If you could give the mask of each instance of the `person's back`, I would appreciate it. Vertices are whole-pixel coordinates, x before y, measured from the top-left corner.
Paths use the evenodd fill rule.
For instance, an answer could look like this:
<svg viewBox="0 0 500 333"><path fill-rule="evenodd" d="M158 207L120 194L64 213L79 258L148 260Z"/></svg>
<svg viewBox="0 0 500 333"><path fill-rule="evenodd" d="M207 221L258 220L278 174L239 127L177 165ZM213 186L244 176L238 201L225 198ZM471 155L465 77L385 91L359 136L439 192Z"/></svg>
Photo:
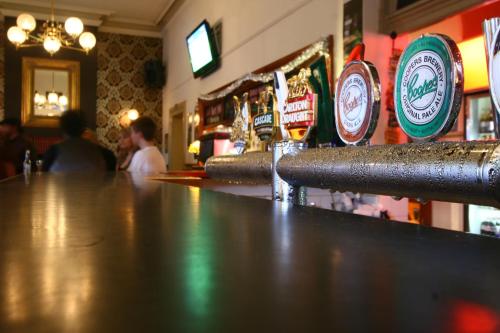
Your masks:
<svg viewBox="0 0 500 333"><path fill-rule="evenodd" d="M32 163L34 166L34 158L36 157L36 153L33 144L24 136L20 121L16 118L6 118L0 122L0 135L2 138L2 149L0 149L0 159L13 165L16 173L21 173L23 170L23 164L25 157L26 150L30 150L30 155L32 159Z"/></svg>
<svg viewBox="0 0 500 333"><path fill-rule="evenodd" d="M100 145L93 131L88 128L86 128L81 136L81 138L93 143L98 146L101 152L103 158L105 162L107 171L115 171L117 162L116 157L112 151Z"/></svg>
<svg viewBox="0 0 500 333"><path fill-rule="evenodd" d="M82 138L69 138L55 146L57 156L48 170L52 172L100 172L106 170L106 164L99 146Z"/></svg>
<svg viewBox="0 0 500 333"><path fill-rule="evenodd" d="M61 143L51 146L45 155L42 166L44 171L63 173L86 172L106 172L106 163L101 150L99 146L89 141L82 138L81 136L85 128L84 122L79 112L73 111L67 111L61 116L60 123L65 139Z"/></svg>
<svg viewBox="0 0 500 333"><path fill-rule="evenodd" d="M141 149L136 152L133 157L129 167L129 171L149 174L153 174L157 173L166 172L166 164L163 156L159 150L156 146L149 146Z"/></svg>

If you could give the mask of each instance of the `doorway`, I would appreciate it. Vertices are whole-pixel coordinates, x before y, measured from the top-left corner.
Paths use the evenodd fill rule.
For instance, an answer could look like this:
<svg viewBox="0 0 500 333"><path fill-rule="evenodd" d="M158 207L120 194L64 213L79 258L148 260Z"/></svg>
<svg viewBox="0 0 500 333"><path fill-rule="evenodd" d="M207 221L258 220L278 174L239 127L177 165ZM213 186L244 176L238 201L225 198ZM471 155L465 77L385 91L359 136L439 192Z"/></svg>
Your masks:
<svg viewBox="0 0 500 333"><path fill-rule="evenodd" d="M169 110L170 118L170 132L168 146L169 153L168 156L168 162L169 170L183 170L185 167L185 156L186 150L185 143L186 133L184 117L186 109L186 102L182 102L175 105Z"/></svg>

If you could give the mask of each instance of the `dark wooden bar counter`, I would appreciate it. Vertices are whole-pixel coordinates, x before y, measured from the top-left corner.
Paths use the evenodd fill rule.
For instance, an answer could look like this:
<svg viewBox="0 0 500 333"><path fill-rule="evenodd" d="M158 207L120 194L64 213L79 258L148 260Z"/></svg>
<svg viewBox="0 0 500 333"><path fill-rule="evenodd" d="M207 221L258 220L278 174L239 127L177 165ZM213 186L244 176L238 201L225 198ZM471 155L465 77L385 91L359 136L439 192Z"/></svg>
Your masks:
<svg viewBox="0 0 500 333"><path fill-rule="evenodd" d="M266 200L235 196L182 185L147 181L124 174L101 176L74 176L32 175L28 182L22 176L0 183L0 332L466 332L458 330L465 325L489 325L493 332L497 329L500 307L500 241L492 239L304 207L288 207Z"/></svg>

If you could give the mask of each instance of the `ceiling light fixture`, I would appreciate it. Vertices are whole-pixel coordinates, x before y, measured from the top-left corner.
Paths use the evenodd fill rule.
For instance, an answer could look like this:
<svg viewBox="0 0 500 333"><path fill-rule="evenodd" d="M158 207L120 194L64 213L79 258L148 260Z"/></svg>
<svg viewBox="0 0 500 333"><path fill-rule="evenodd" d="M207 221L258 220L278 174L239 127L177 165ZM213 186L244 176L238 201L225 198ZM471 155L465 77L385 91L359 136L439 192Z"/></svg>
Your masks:
<svg viewBox="0 0 500 333"><path fill-rule="evenodd" d="M49 20L44 23L40 33L32 34L36 27L36 21L34 17L27 13L23 13L18 16L16 21L17 25L9 28L7 34L8 40L18 47L24 47L43 46L46 51L52 55L56 53L61 48L71 49L87 53L95 47L96 43L96 37L90 32L83 32L84 28L83 22L78 17L71 17L67 18L64 24L64 29L62 23L56 22L54 12L54 0L51 0L51 15Z"/></svg>

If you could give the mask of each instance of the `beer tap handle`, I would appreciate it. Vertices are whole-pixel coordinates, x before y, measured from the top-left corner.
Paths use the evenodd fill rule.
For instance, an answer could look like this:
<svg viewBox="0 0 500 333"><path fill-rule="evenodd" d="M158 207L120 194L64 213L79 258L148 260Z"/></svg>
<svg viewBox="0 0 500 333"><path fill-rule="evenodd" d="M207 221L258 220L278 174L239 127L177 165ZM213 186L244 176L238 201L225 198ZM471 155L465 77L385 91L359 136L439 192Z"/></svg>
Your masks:
<svg viewBox="0 0 500 333"><path fill-rule="evenodd" d="M235 114L235 120L241 114L240 103L239 98L237 96L233 96L233 102Z"/></svg>
<svg viewBox="0 0 500 333"><path fill-rule="evenodd" d="M282 138L284 141L288 141L289 139L288 131L287 131L282 123L282 118L285 111L288 96L289 92L287 81L285 75L283 71L274 71L274 85L277 102L278 120Z"/></svg>

